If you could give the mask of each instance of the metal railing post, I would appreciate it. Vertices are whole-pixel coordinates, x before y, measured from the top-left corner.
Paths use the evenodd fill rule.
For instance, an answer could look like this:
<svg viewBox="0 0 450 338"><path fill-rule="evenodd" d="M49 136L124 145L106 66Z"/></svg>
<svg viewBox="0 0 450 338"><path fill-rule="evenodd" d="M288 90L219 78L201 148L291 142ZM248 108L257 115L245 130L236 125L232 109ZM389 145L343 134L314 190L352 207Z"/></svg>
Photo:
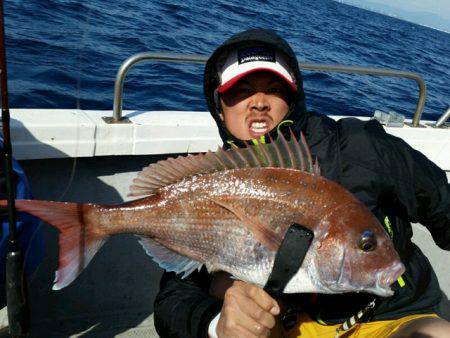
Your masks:
<svg viewBox="0 0 450 338"><path fill-rule="evenodd" d="M444 125L446 121L450 118L450 107L448 107L446 111L444 113L437 121L435 124L435 127L440 127Z"/></svg>
<svg viewBox="0 0 450 338"><path fill-rule="evenodd" d="M327 71L373 75L379 76L400 77L415 80L419 87L419 98L416 106L416 110L412 120L412 124L414 127L418 127L424 107L425 103L427 90L425 82L419 74L411 72L401 71L395 70L374 68L360 67L336 65L318 64L305 64L299 63L300 69Z"/></svg>
<svg viewBox="0 0 450 338"><path fill-rule="evenodd" d="M105 118L108 122L117 123L123 121L122 114L123 92L123 88L126 75L131 67L137 63L145 61L183 62L204 64L209 57L200 55L180 55L160 53L139 53L128 58L123 62L118 71L116 77L114 91L113 118ZM418 127L425 104L426 94L426 86L421 76L416 73L396 70L349 66L306 63L299 63L300 70L310 70L315 71L351 73L380 76L401 77L415 80L419 87L419 96L412 124L414 127Z"/></svg>
<svg viewBox="0 0 450 338"><path fill-rule="evenodd" d="M113 118L113 122L118 122L122 120L123 89L125 78L130 68L139 62L148 61L180 62L199 63L204 64L208 58L206 56L196 55L187 56L181 55L175 55L160 53L139 53L128 58L123 62L118 71L116 77L114 91Z"/></svg>

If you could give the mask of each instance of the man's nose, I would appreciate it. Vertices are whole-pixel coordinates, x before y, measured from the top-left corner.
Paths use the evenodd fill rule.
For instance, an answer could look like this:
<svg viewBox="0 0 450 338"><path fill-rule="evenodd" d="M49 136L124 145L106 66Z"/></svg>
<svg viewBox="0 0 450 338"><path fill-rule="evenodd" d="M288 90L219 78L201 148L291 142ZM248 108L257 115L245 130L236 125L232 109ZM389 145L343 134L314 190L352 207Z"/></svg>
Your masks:
<svg viewBox="0 0 450 338"><path fill-rule="evenodd" d="M254 94L251 101L251 109L254 110L261 111L261 112L265 111L269 109L269 103L267 99L267 96L262 92L258 92Z"/></svg>

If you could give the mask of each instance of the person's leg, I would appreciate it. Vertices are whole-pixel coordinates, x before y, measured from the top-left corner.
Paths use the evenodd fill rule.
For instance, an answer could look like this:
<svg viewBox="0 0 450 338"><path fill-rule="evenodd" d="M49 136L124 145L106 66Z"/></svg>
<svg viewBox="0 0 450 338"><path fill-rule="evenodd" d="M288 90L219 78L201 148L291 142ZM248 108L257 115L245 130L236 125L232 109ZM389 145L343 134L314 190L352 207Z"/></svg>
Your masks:
<svg viewBox="0 0 450 338"><path fill-rule="evenodd" d="M389 338L438 338L450 337L450 322L440 318L425 317L412 320L404 324L394 333Z"/></svg>

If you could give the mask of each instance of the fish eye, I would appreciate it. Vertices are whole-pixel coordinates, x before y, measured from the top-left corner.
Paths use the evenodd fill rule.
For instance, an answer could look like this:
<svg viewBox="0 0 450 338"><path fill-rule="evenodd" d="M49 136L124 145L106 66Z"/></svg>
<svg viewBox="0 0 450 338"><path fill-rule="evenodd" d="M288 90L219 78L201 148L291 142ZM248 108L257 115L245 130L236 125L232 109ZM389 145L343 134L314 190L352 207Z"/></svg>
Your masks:
<svg viewBox="0 0 450 338"><path fill-rule="evenodd" d="M375 234L370 230L365 230L362 234L359 241L359 248L365 252L373 251L376 247L377 246L377 242L375 236Z"/></svg>

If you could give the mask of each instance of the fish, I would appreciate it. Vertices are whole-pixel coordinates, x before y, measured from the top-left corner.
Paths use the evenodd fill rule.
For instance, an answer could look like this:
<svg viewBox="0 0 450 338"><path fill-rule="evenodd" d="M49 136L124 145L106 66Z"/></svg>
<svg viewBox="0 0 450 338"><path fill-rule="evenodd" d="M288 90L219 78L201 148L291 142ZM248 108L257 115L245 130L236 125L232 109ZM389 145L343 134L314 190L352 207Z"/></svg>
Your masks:
<svg viewBox="0 0 450 338"><path fill-rule="evenodd" d="M187 276L205 266L208 272L225 271L235 278L264 287L273 268L275 255L290 225L296 222L313 231L314 237L299 269L285 286L284 293L327 293L366 292L385 297L393 295L391 285L406 271L389 236L378 220L361 201L340 185L322 176L317 159L313 159L303 134L297 139L292 133L286 137L280 133L276 139L266 144L249 145L243 148L233 147L227 150L220 147L217 151L168 159L151 164L138 173L130 188L130 195L137 199L117 205L106 205L35 200L16 200L16 208L36 216L59 230L59 258L53 289L58 290L67 286L79 276L110 236L124 233L135 234L145 251L163 269ZM0 201L0 205L5 206L7 201Z"/></svg>

